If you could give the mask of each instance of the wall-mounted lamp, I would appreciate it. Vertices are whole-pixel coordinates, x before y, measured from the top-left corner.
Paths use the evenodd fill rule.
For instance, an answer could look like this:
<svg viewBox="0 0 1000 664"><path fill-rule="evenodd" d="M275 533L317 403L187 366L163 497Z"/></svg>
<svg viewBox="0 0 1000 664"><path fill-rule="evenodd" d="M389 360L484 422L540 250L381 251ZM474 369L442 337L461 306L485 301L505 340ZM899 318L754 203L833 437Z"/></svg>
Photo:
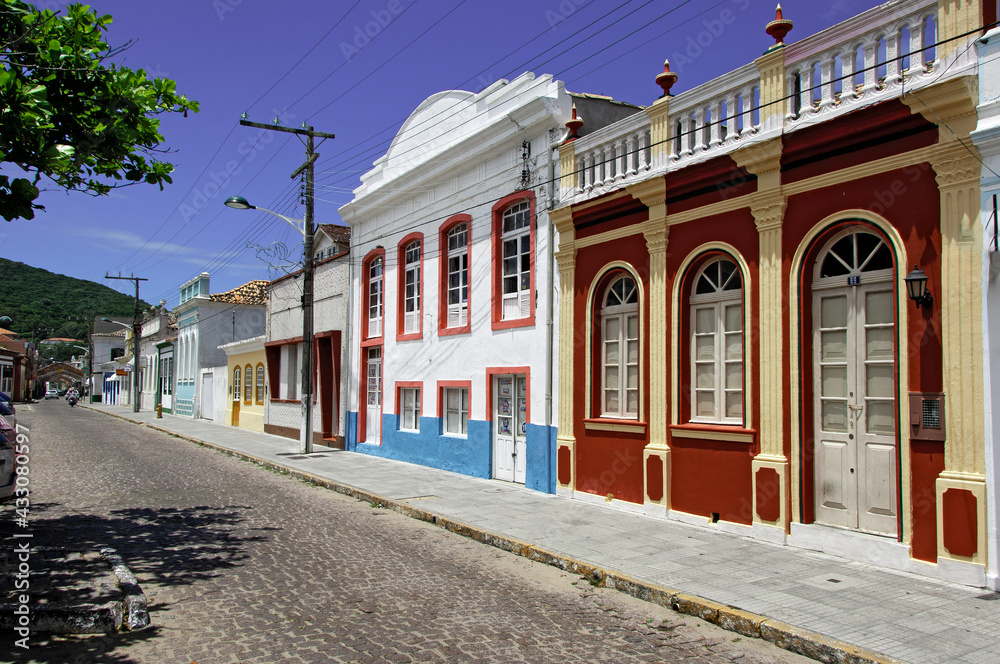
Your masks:
<svg viewBox="0 0 1000 664"><path fill-rule="evenodd" d="M904 278L909 298L916 304L917 308L930 308L933 303L933 298L927 288L928 277L923 270L914 265L914 269Z"/></svg>

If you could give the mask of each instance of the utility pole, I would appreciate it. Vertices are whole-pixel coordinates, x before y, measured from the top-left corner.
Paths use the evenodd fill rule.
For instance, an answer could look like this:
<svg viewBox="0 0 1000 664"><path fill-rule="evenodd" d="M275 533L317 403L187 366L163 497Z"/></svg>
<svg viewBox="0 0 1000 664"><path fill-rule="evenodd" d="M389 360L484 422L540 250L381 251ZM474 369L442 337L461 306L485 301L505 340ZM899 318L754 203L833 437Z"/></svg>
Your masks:
<svg viewBox="0 0 1000 664"><path fill-rule="evenodd" d="M314 164L319 155L315 151L314 139L318 137L324 140L335 138L334 134L315 131L313 127L304 123L300 128L290 128L277 125L277 117L274 124L254 123L244 117L240 121L240 125L295 134L305 138L306 161L290 175L292 179L305 172L305 214L303 226L304 244L302 309L303 307L303 342L301 386L302 419L300 429L300 448L303 453L311 453L313 448L312 398L313 354L313 283L314 205Z"/></svg>
<svg viewBox="0 0 1000 664"><path fill-rule="evenodd" d="M132 378L134 385L133 409L134 414L139 412L139 404L141 392L141 386L139 380L139 354L141 338L141 315L139 295L139 282L148 280L149 279L136 277L133 275L128 277L118 276L111 276L106 274L105 278L110 279L128 280L133 282L135 287L135 304L133 324L133 365Z"/></svg>

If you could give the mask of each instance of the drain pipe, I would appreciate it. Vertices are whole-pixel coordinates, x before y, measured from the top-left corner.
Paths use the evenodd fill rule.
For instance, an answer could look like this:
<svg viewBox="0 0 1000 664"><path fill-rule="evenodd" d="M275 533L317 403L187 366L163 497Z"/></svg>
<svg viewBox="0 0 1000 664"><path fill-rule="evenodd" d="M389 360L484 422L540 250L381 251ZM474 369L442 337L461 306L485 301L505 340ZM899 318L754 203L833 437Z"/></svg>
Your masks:
<svg viewBox="0 0 1000 664"><path fill-rule="evenodd" d="M546 361L548 369L546 378L545 411L547 433L551 431L553 419L554 353L554 303L556 291L554 281L555 268L554 263L554 224L549 214L556 206L554 181L555 177L555 162L553 158L553 151L558 149L558 142L553 142L553 134L558 130L551 127L548 131L549 143L547 153L548 194L546 203L547 221L547 254L548 288L546 322L547 329L546 350ZM554 468L550 467L549 477L553 476Z"/></svg>

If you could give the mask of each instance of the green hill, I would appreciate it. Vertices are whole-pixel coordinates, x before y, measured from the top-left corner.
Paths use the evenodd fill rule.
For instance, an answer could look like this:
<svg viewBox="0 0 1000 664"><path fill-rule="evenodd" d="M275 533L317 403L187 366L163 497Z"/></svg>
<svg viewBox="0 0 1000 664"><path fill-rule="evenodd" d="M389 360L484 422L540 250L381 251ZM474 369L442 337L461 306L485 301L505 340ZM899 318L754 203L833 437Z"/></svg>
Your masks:
<svg viewBox="0 0 1000 664"><path fill-rule="evenodd" d="M0 258L0 316L9 316L13 322L1 325L16 332L23 338L69 337L82 340L86 338L87 326L85 320L69 320L72 316L91 320L94 315L131 317L134 312L134 298L118 292L103 284L53 273L18 262ZM148 309L149 305L141 301L142 308Z"/></svg>

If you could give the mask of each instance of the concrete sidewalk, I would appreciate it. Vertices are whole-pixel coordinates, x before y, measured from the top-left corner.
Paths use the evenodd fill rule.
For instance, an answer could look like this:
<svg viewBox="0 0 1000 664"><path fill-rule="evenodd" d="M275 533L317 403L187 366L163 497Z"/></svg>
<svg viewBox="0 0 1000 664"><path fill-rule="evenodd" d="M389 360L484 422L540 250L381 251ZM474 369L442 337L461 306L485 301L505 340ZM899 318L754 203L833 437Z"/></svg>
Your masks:
<svg viewBox="0 0 1000 664"><path fill-rule="evenodd" d="M134 413L125 408L95 404L85 406L281 469L329 488L394 509L490 544L591 577L605 585L698 616L745 635L765 638L780 646L827 662L1000 663L1000 593L957 585L813 552L760 542L666 520L642 516L536 492L513 485L365 455L318 448L314 455L299 455L297 441L208 422L146 412Z"/></svg>

